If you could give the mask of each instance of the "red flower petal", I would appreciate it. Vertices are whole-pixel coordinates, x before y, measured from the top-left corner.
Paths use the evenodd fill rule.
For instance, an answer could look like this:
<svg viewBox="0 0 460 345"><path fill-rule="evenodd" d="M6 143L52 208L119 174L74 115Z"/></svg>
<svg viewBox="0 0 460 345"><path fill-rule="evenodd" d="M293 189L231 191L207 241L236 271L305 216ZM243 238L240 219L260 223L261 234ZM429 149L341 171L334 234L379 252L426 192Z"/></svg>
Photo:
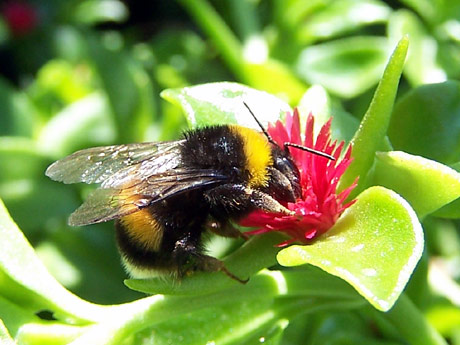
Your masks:
<svg viewBox="0 0 460 345"><path fill-rule="evenodd" d="M343 211L355 202L343 203L356 186L357 180L350 186L338 194L336 189L340 178L351 163L351 146L349 146L342 158L340 158L345 143L331 142L331 119L324 124L315 140L313 131L314 125L314 118L312 114L308 114L305 131L304 138L301 137L301 129L298 110L296 108L293 114L287 113L285 126L280 120L274 125L269 125L268 132L276 143L281 147L287 142L305 146L332 155L337 161L328 160L324 157L305 151L290 147L290 152L300 172L300 181L302 189L302 197L294 203L289 203L285 206L295 212L295 216L280 215L257 210L250 213L240 224L246 226L256 227L257 229L247 233L255 235L272 231L280 231L286 234L291 238L279 244L279 246L285 246L294 242L309 243L315 238L328 230L333 226Z"/></svg>

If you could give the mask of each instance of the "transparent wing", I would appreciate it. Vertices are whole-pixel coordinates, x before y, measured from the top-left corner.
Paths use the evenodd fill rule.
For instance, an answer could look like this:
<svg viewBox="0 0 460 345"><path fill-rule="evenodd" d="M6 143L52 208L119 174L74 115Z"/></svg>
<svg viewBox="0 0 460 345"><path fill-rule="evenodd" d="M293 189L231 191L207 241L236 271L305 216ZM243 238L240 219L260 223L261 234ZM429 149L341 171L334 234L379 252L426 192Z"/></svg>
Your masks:
<svg viewBox="0 0 460 345"><path fill-rule="evenodd" d="M191 170L183 168L179 168L164 173L153 175L135 184L134 183L128 188L99 188L92 192L85 201L69 218L69 224L75 226L85 225L107 221L125 216L155 203L191 190L223 183L227 180L227 176L219 174L212 170Z"/></svg>
<svg viewBox="0 0 460 345"><path fill-rule="evenodd" d="M99 147L91 148L78 151L50 165L46 171L46 175L54 180L66 183L75 183L79 182L92 183L102 183L103 188L117 187L124 183L128 183L133 180L136 181L159 172L174 169L179 163L180 154L179 156L180 145L184 140L164 142L152 143L139 143Z"/></svg>

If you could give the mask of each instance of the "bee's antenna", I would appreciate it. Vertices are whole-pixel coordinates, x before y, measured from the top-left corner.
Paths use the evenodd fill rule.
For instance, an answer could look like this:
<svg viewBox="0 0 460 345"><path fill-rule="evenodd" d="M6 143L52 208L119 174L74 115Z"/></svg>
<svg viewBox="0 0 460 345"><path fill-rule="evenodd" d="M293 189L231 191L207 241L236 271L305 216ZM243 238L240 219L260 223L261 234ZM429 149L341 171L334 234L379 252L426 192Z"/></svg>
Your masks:
<svg viewBox="0 0 460 345"><path fill-rule="evenodd" d="M275 141L274 141L270 135L260 122L247 104L247 103L243 101L243 103L259 126L269 142L276 145Z"/></svg>
<svg viewBox="0 0 460 345"><path fill-rule="evenodd" d="M334 161L337 160L333 156L326 153L297 144L288 142L285 142L284 145L286 151L288 146L296 148L305 151L324 157ZM260 122L247 104L247 103L243 101L243 103L259 126L264 134L267 138L269 142L275 145L277 145L277 144L270 135Z"/></svg>
<svg viewBox="0 0 460 345"><path fill-rule="evenodd" d="M285 148L289 146L292 147L305 151L324 157L334 161L337 160L333 156L318 150L312 149L308 147L296 144L295 143L285 142L284 144Z"/></svg>

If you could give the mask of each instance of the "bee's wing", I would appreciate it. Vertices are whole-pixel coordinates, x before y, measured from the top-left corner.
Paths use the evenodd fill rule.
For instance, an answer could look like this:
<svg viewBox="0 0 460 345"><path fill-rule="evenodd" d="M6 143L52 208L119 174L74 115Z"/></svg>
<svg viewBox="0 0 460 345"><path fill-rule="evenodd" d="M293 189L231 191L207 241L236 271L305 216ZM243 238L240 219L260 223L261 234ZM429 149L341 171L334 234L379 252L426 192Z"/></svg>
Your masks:
<svg viewBox="0 0 460 345"><path fill-rule="evenodd" d="M69 218L69 224L75 226L92 224L116 219L135 212L154 203L191 190L222 183L227 180L227 176L219 174L213 170L205 169L201 170L181 168L177 168L163 173L152 175L134 184L133 180L131 181L132 185L127 188L99 188L92 192L85 201Z"/></svg>
<svg viewBox="0 0 460 345"><path fill-rule="evenodd" d="M116 187L122 184L129 184L129 180L139 180L139 175L146 176L152 175L156 172L170 170L177 166L179 162L179 153L180 145L184 140L164 142L152 143L139 143L99 147L91 148L78 151L50 165L46 171L46 175L54 180L66 183L75 183L79 182L92 183L102 183L102 188L107 188ZM133 171L138 173L132 174Z"/></svg>

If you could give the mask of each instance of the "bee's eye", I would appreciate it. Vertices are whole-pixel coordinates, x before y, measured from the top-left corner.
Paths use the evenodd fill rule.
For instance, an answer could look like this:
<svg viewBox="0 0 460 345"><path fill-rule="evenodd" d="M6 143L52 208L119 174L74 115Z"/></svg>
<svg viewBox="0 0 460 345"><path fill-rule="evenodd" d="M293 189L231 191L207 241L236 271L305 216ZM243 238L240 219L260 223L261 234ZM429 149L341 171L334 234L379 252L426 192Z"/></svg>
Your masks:
<svg viewBox="0 0 460 345"><path fill-rule="evenodd" d="M299 171L297 167L293 161L287 156L283 154L284 155L277 155L274 160L274 168L283 174L289 181L291 185L292 190L295 196L299 196L301 192L299 177Z"/></svg>
<svg viewBox="0 0 460 345"><path fill-rule="evenodd" d="M277 157L275 161L275 167L280 171L284 173L290 171L288 172L296 171L297 169L295 165L291 160L286 157Z"/></svg>

